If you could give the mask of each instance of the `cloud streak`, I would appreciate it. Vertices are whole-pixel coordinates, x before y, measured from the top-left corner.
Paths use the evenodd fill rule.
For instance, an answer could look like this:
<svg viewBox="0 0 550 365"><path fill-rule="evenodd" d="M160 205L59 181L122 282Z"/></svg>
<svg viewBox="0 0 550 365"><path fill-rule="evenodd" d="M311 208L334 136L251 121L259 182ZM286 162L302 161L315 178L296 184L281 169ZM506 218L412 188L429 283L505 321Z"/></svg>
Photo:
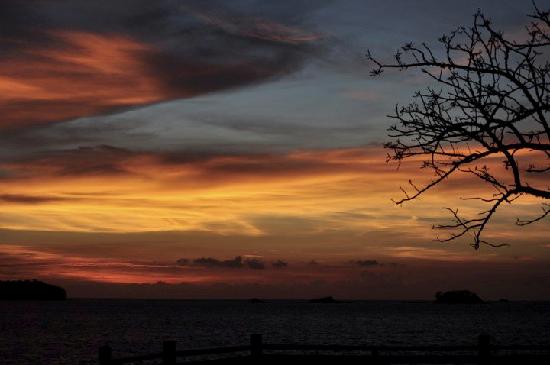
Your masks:
<svg viewBox="0 0 550 365"><path fill-rule="evenodd" d="M66 201L68 198L62 198L54 196L47 196L29 195L7 194L0 194L0 202L19 204L35 204L52 203Z"/></svg>

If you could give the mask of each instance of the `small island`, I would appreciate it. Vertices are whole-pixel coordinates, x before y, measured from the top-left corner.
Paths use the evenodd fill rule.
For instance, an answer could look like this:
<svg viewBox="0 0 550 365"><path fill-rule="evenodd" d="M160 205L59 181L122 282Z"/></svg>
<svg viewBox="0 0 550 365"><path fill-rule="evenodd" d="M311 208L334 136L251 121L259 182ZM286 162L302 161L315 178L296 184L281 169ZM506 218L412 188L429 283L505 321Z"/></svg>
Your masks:
<svg viewBox="0 0 550 365"><path fill-rule="evenodd" d="M0 300L66 300L67 297L65 289L61 288L61 287L49 284L36 280L15 280L11 281L0 281Z"/></svg>
<svg viewBox="0 0 550 365"><path fill-rule="evenodd" d="M484 303L484 301L475 293L468 290L454 290L456 291L437 292L435 295L436 298L435 303L440 304L475 304Z"/></svg>
<svg viewBox="0 0 550 365"><path fill-rule="evenodd" d="M307 302L312 303L329 303L327 304L336 303L342 303L342 302L335 299L331 296L327 296L327 297L318 298L314 299L311 299Z"/></svg>

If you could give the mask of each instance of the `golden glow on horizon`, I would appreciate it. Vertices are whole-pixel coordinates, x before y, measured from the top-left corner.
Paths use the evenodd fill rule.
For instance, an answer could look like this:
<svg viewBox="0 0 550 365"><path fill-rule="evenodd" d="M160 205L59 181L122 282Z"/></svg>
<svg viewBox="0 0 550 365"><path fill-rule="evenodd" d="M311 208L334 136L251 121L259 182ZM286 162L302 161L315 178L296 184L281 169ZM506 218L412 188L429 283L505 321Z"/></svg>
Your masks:
<svg viewBox="0 0 550 365"><path fill-rule="evenodd" d="M295 261L292 268L283 270L271 269L267 261L268 268L264 270L257 270L238 268L213 268L197 266L185 266L177 265L176 260L157 262L149 260L134 261L117 259L110 257L90 257L55 253L13 244L1 244L0 249L0 255L6 257L20 265L35 276L82 280L95 282L124 284L139 283L153 284L160 282L175 284L197 284L230 282L247 283L262 283L284 282L292 278L292 280L308 281L319 278L319 269L303 263L296 265ZM324 266L323 280L340 280L351 272L357 272L358 268L348 264L337 266ZM384 271L384 268L374 268L374 271ZM0 279L4 278L0 271Z"/></svg>
<svg viewBox="0 0 550 365"><path fill-rule="evenodd" d="M154 231L205 231L228 234L263 235L279 230L292 230L294 234L340 230L359 232L380 229L403 229L433 238L427 219L444 221L448 216L443 208L458 204L465 214L474 214L480 210L480 202L460 201L455 194L465 197L488 195L476 182L459 177L404 207L397 207L389 200L399 196L399 187L418 172L415 164L405 164L398 170L384 162L383 150L376 148L320 151L303 151L282 155L248 156L223 156L182 163L166 160L162 156L150 154L127 154L103 156L98 152L97 158L109 165L104 172L95 171L92 164L89 171L69 173L74 166L86 168L77 157L72 156L20 163L5 164L0 167L20 178L4 179L0 183L4 198L2 204L6 208L2 214L0 228L26 230L133 232ZM534 199L523 199L515 203L515 212L527 212L538 202ZM493 232L499 236L507 235L508 229ZM426 175L414 180L426 181Z"/></svg>
<svg viewBox="0 0 550 365"><path fill-rule="evenodd" d="M515 239L521 231L521 256L514 251L474 252L464 243L442 247L433 242L436 233L430 229L431 224L448 221L446 206L458 206L463 214L472 215L481 211L480 202L459 200L459 196L479 196L489 193L464 176L459 176L404 207L397 207L389 200L399 195L399 186L417 173L418 181L429 177L418 177L417 162L403 164L399 170L385 163L383 149L373 148L294 152L284 155L256 155L170 158L161 154L139 153L108 149L86 150L0 165L8 177L0 180L0 203L4 209L0 214L0 229L19 230L24 241L0 237L0 258L6 262L29 263L20 266L26 275L106 283L169 283L202 284L225 283L283 285L289 282L306 284L318 280L332 283L347 282L368 269L368 279L407 271L398 263L484 263L495 265L530 261L543 250L542 258L549 256L540 240L550 233L548 225L539 224L536 229L519 229L513 226L515 215L529 217L541 202L531 199L519 199L512 208L499 212L486 233L492 239ZM280 258L291 261L290 268L261 270L180 266L175 263L178 258L214 257L220 259L230 259L238 255L257 257L268 265ZM74 240L41 242L41 231L73 232ZM362 268L352 262L365 256L396 264ZM126 232L135 233L122 243L110 243ZM162 232L184 232L188 235L164 236ZM326 262L320 266L307 264L313 259ZM158 232L162 235L146 238L147 232ZM100 232L111 232L111 236L101 236Z"/></svg>

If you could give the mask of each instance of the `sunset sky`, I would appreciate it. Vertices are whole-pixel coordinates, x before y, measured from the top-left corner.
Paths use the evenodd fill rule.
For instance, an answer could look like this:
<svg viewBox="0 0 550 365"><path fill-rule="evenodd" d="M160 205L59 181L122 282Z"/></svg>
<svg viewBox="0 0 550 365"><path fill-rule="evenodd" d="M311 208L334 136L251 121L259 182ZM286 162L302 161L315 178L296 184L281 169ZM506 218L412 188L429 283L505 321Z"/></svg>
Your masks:
<svg viewBox="0 0 550 365"><path fill-rule="evenodd" d="M411 41L435 44L439 36L469 22L479 7L503 33L516 37L523 32L531 9L531 1L350 0L343 1L151 0L2 0L0 10L0 279L36 278L65 286L71 296L186 298L304 298L333 295L344 298L385 299L430 299L435 291L468 288L485 298L550 299L550 220L526 227L515 227L515 217L530 218L540 212L540 201L524 198L502 208L487 229L486 238L510 247L472 249L469 237L449 243L435 241L448 233L433 230L431 225L449 222L448 206L470 215L480 211L480 202L461 199L492 194L467 176L458 176L419 199L399 208L390 199L402 197L399 188L411 178L420 185L433 177L429 171L419 169L421 158L398 166L387 162L383 147L395 103L404 104L427 81L417 72L388 72L377 78L369 77L371 66L364 57L367 49L386 60L401 44Z"/></svg>

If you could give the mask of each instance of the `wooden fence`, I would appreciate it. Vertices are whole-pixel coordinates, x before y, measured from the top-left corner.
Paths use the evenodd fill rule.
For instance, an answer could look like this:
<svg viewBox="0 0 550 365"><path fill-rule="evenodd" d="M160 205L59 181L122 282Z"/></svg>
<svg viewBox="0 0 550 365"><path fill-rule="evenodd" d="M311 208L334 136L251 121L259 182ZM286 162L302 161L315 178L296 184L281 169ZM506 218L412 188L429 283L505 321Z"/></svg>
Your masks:
<svg viewBox="0 0 550 365"><path fill-rule="evenodd" d="M540 346L502 346L492 345L490 335L480 335L476 345L468 346L382 346L360 345L317 345L295 344L272 344L264 343L261 334L252 334L249 345L186 350L177 350L176 341L164 341L161 352L151 354L114 359L112 355L112 349L108 346L102 346L99 350L99 365L108 365L140 364L151 363L170 365L212 360L212 356L217 356L216 362L235 363L278 363L289 360L312 361L328 361L332 359L341 363L382 364L480 364L484 365L493 364L550 364L550 345Z"/></svg>

